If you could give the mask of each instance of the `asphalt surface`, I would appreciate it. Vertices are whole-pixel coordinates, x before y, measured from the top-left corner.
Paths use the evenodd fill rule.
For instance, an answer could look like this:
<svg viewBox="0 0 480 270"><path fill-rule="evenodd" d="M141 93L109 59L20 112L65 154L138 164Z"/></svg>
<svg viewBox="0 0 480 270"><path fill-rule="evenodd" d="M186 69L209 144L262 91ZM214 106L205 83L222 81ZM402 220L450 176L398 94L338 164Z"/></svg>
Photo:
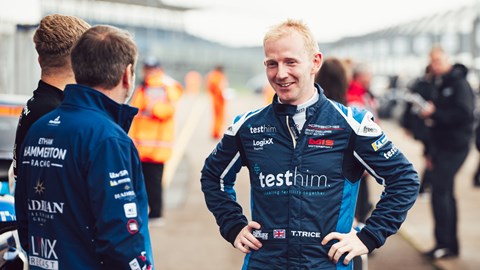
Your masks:
<svg viewBox="0 0 480 270"><path fill-rule="evenodd" d="M167 165L168 174L165 192L165 226L150 227L156 269L169 270L218 270L241 269L244 256L221 237L212 214L207 210L200 186L200 173L204 160L213 149L218 142L210 138L211 117L210 101L207 96L200 94L199 96L185 95L178 105L177 114L177 140L175 149L180 149L175 154L174 161ZM440 269L449 270L466 269L480 269L480 256L475 255L480 247L480 231L477 226L480 221L480 213L477 208L480 201L480 189L474 189L471 180L477 165L478 153L473 149L458 176L456 192L459 206L459 236L461 244L461 256L456 259L432 261L426 259L420 254L433 246L433 225L429 199L419 198L410 212L399 233L389 238L385 245L368 256L368 270L398 270L402 269L421 270ZM417 170L421 171L423 167L421 156L421 145L411 139L392 121L382 120L380 124L389 137L412 162ZM234 115L263 106L263 97L256 95L241 94L229 101L227 119L229 123ZM237 179L236 189L239 202L243 205L245 214L249 217L249 187L247 170L243 169ZM372 201L376 202L382 188L372 180L369 184Z"/></svg>

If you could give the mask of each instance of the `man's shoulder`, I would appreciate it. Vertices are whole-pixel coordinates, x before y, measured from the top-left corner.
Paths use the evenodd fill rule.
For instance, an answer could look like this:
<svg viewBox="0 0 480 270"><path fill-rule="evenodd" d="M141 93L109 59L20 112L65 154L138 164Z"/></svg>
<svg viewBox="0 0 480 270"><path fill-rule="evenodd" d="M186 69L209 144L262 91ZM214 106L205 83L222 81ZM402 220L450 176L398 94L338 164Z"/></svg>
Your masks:
<svg viewBox="0 0 480 270"><path fill-rule="evenodd" d="M258 109L246 112L235 117L232 124L228 127L226 132L224 133L227 135L235 136L243 125L245 127L246 123L250 123L246 125L248 126L257 119L268 120L268 113L270 106L269 106Z"/></svg>
<svg viewBox="0 0 480 270"><path fill-rule="evenodd" d="M59 106L62 101L62 97L58 95L53 94L47 91L41 91L41 89L37 89L34 93L32 97L27 101L26 106L30 112L34 115L38 114L42 115L54 109Z"/></svg>
<svg viewBox="0 0 480 270"><path fill-rule="evenodd" d="M381 131L380 127L376 123L373 114L369 111L367 109L355 106L345 106L335 101L331 101L334 107L339 113L342 117L356 134L362 136L376 136L380 135Z"/></svg>

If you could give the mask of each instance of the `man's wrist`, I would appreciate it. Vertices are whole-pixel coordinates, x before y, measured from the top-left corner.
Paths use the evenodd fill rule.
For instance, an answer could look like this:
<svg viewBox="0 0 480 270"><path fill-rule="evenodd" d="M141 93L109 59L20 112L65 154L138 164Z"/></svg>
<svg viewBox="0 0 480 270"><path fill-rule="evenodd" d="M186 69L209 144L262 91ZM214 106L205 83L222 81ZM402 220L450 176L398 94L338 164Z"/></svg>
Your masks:
<svg viewBox="0 0 480 270"><path fill-rule="evenodd" d="M232 244L233 247L236 238L240 232L247 224L245 223L240 223L235 225L234 225L230 230L226 236L226 240Z"/></svg>

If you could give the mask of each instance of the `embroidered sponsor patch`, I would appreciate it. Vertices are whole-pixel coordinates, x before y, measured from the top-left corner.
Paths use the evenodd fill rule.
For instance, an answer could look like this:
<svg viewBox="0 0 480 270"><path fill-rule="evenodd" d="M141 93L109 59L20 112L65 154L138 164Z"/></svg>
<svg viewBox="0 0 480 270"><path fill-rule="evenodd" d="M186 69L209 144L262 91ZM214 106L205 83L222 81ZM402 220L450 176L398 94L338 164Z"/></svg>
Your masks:
<svg viewBox="0 0 480 270"><path fill-rule="evenodd" d="M380 138L371 144L374 151L378 151L381 148L389 141L387 137L386 137L384 133Z"/></svg>
<svg viewBox="0 0 480 270"><path fill-rule="evenodd" d="M268 240L268 233L264 233L260 230L253 230L252 233L254 237L259 238L264 240Z"/></svg>
<svg viewBox="0 0 480 270"><path fill-rule="evenodd" d="M138 232L139 230L138 224L136 220L135 219L132 219L128 220L127 224L127 228L129 232L129 233L134 234Z"/></svg>
<svg viewBox="0 0 480 270"><path fill-rule="evenodd" d="M127 203L123 205L125 206L124 207L125 215L128 218L133 218L137 217L137 210L136 203Z"/></svg>
<svg viewBox="0 0 480 270"><path fill-rule="evenodd" d="M130 269L133 270L141 270L140 264L139 263L137 259L135 258L129 262Z"/></svg>

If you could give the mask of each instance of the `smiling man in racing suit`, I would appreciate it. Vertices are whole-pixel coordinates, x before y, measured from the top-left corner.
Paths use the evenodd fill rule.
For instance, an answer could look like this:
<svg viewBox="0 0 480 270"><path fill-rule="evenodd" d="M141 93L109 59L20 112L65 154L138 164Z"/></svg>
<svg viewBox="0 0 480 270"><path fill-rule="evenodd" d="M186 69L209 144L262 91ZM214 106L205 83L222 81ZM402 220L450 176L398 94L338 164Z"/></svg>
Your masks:
<svg viewBox="0 0 480 270"><path fill-rule="evenodd" d="M272 104L260 110L249 112L237 117L211 155L206 159L201 178L201 182L207 205L215 217L223 237L242 252L247 254L242 269L352 269L351 260L356 256L363 255L383 245L387 237L397 232L416 198L418 189L418 176L411 164L375 123L370 112L346 107L326 98L321 88L314 83L314 77L321 65L322 56L319 52L317 43L306 26L299 21L289 20L272 28L266 35L264 41L266 74L276 93ZM355 207L360 179L366 168L385 189L375 209L362 230L358 232L352 229ZM247 166L250 175L252 221L248 222L235 198L234 186L236 175L243 166Z"/></svg>

